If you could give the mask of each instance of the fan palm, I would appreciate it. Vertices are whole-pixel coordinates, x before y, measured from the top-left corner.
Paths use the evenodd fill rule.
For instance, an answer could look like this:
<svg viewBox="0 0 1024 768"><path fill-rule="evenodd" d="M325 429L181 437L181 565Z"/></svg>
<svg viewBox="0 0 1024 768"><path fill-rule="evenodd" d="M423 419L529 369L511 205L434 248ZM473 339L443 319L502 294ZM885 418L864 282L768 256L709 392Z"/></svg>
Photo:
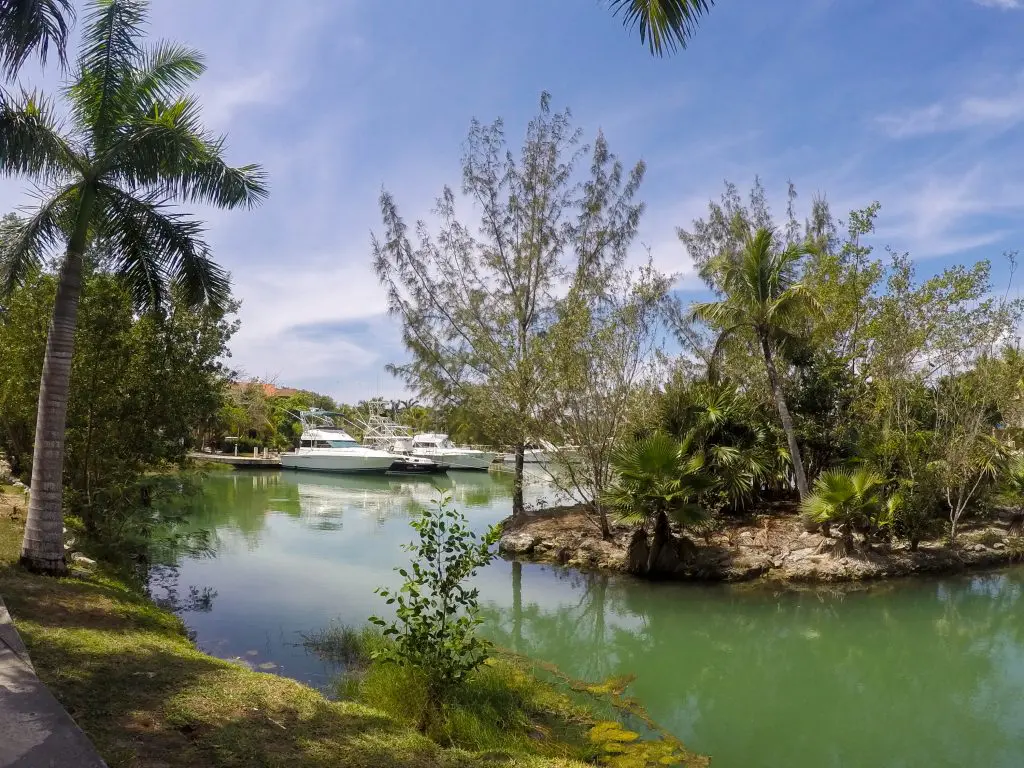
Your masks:
<svg viewBox="0 0 1024 768"><path fill-rule="evenodd" d="M704 470L704 454L691 452L688 441L680 443L667 434L659 432L650 436L619 446L613 453L611 460L615 478L605 495L605 501L623 520L640 524L645 530L659 514L669 515L684 526L700 523L706 515L696 501L700 494L713 486L714 480Z"/></svg>
<svg viewBox="0 0 1024 768"><path fill-rule="evenodd" d="M610 6L615 16L621 15L624 25L629 29L639 28L641 42L647 43L652 54L661 56L686 46L692 36L701 17L709 12L715 0L610 0Z"/></svg>
<svg viewBox="0 0 1024 768"><path fill-rule="evenodd" d="M758 488L771 479L772 452L767 431L757 421L751 407L735 387L724 381L699 381L668 389L662 407L662 422L671 434L682 436L698 451L704 454L707 471L718 479L718 485L733 509L740 509L751 502Z"/></svg>
<svg viewBox="0 0 1024 768"><path fill-rule="evenodd" d="M1014 510L1011 520L1009 532L1011 536L1019 536L1024 530L1024 456L1015 456L1007 462L1002 479L1002 501Z"/></svg>
<svg viewBox="0 0 1024 768"><path fill-rule="evenodd" d="M33 52L38 53L40 60L45 64L50 47L55 47L62 66L66 61L66 45L69 31L75 15L72 0L0 0L0 68L9 79L13 79L21 67Z"/></svg>
<svg viewBox="0 0 1024 768"><path fill-rule="evenodd" d="M790 337L789 331L796 320L808 312L817 310L817 303L795 276L798 260L812 251L810 244L794 244L780 248L774 229L758 228L747 232L741 249L737 255L723 255L715 265L723 298L719 301L694 304L691 315L719 329L714 356L719 354L725 342L742 331L751 332L761 352L771 390L787 440L797 489L802 499L808 495L808 485L794 425L783 390L776 362L777 349Z"/></svg>
<svg viewBox="0 0 1024 768"><path fill-rule="evenodd" d="M25 175L38 187L40 203L31 215L4 229L0 259L0 290L9 290L55 251L64 249L59 264L58 288L47 340L39 395L28 519L23 544L23 562L32 569L60 573L66 569L62 540L62 472L66 408L84 255L90 246L101 243L113 270L123 277L140 305L160 305L172 289L189 303L223 306L229 296L229 278L211 259L198 222L167 207L174 201L203 202L224 208L251 207L266 197L263 172L258 166L228 167L223 158L224 139L208 134L200 124L198 103L186 90L205 69L198 52L163 42L148 50L142 44L147 5L143 0L100 0L95 3L84 31L75 79L65 90L68 103L67 131L61 131L49 101L35 94L5 95L0 103L0 167L5 175Z"/></svg>
<svg viewBox="0 0 1024 768"><path fill-rule="evenodd" d="M837 524L843 527L843 551L849 551L852 547L854 530L872 531L887 516L893 512L883 498L885 479L869 468L862 467L853 471L833 470L822 473L815 481L813 494L804 499L801 505L801 511L814 522Z"/></svg>

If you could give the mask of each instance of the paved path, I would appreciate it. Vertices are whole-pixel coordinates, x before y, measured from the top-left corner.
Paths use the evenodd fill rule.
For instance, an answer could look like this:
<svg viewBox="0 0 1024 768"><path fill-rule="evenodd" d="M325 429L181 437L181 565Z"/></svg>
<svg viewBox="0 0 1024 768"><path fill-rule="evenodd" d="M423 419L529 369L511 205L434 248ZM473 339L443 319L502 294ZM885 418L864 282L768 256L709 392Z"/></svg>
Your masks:
<svg viewBox="0 0 1024 768"><path fill-rule="evenodd" d="M0 598L0 768L107 768L85 735L37 677L26 650Z"/></svg>

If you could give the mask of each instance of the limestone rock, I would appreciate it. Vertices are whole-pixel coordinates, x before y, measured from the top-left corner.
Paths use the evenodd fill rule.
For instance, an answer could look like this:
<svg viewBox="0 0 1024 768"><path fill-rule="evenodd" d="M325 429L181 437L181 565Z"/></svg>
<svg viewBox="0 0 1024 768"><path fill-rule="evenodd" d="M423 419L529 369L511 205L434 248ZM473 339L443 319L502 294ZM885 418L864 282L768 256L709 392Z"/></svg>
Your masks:
<svg viewBox="0 0 1024 768"><path fill-rule="evenodd" d="M502 536L499 543L499 551L506 554L517 555L528 555L532 553L536 545L536 539L533 535L526 533L517 533L513 532Z"/></svg>

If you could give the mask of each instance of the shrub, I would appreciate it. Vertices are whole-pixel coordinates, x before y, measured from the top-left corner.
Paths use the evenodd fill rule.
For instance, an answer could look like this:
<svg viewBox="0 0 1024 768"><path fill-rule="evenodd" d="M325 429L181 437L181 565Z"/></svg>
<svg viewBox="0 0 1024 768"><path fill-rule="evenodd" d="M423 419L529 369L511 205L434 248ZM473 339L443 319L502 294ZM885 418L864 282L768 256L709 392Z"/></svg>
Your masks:
<svg viewBox="0 0 1024 768"><path fill-rule="evenodd" d="M840 549L847 552L853 545L853 531L862 531L866 537L877 532L889 519L889 509L882 496L884 480L878 473L864 467L851 471L837 469L822 473L815 481L812 494L801 503L802 513L815 523L828 523L842 525L843 532Z"/></svg>
<svg viewBox="0 0 1024 768"><path fill-rule="evenodd" d="M418 710L417 724L421 731L426 731L446 700L487 657L488 645L475 631L482 620L478 614L479 590L467 584L479 569L494 558L493 546L500 533L494 526L479 539L470 529L465 517L450 506L450 496L442 497L436 509L427 509L410 523L419 539L403 547L412 555L410 567L396 569L405 580L399 590L380 588L376 592L395 608L395 620L390 623L379 617L371 617L369 622L381 628L385 639L392 641L373 652L374 659L409 669L422 684L423 699L415 704Z"/></svg>

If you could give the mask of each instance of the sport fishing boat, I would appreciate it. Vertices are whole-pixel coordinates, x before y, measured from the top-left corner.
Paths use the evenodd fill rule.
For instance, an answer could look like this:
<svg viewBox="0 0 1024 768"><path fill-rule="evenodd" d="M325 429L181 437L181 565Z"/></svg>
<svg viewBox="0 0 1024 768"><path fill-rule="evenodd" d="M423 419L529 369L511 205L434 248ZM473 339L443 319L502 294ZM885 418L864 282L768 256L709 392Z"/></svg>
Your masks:
<svg viewBox="0 0 1024 768"><path fill-rule="evenodd" d="M395 463L405 458L388 451L361 445L345 430L334 423L330 413L319 409L297 413L302 426L299 448L293 452L281 454L280 459L283 468L289 469L344 473L387 473Z"/></svg>
<svg viewBox="0 0 1024 768"><path fill-rule="evenodd" d="M366 421L359 424L363 432L363 445L386 451L395 455L396 460L391 467L388 474L439 474L447 471L449 464L437 457L425 457L412 454L413 437L411 428L395 423L384 414L384 405L371 403Z"/></svg>
<svg viewBox="0 0 1024 768"><path fill-rule="evenodd" d="M412 455L439 462L448 465L451 469L462 470L488 470L496 457L495 453L477 449L457 446L449 439L448 435L439 433L421 433L414 436L411 442L410 451Z"/></svg>

